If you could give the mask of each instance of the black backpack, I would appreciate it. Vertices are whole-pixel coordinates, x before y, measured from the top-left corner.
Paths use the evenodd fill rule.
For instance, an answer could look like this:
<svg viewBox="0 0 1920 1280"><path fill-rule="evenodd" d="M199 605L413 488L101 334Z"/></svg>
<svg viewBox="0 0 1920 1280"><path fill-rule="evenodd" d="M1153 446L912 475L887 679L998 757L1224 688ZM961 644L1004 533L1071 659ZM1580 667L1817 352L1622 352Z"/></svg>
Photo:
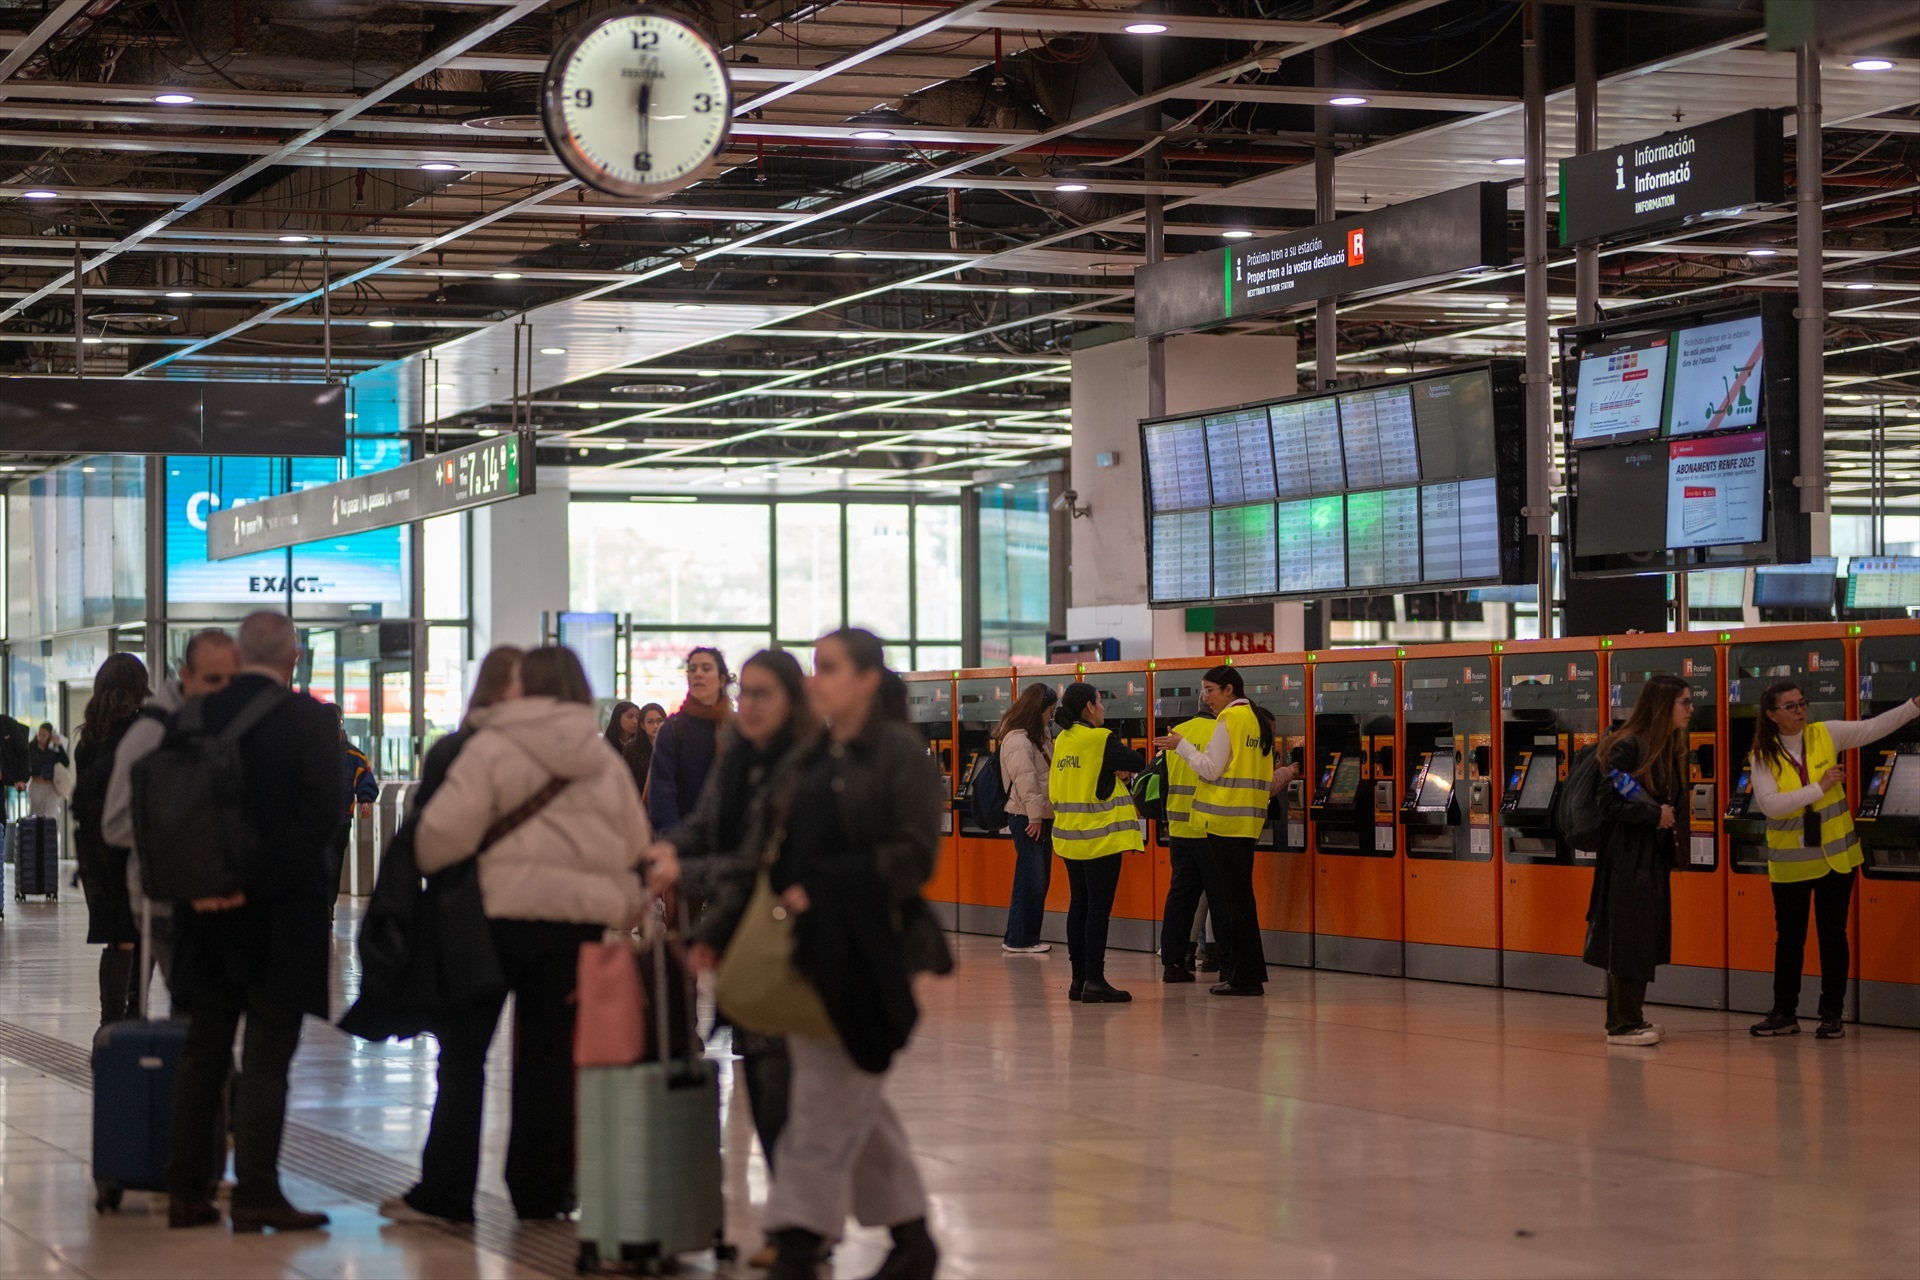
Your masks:
<svg viewBox="0 0 1920 1280"><path fill-rule="evenodd" d="M968 784L971 813L976 826L990 834L996 834L1006 827L1008 795L1000 771L998 750L988 752L976 769Z"/></svg>
<svg viewBox="0 0 1920 1280"><path fill-rule="evenodd" d="M1597 852L1603 832L1603 825L1599 803L1599 788L1606 784L1599 766L1597 746L1582 747L1571 757L1567 776L1555 801L1552 818L1555 831L1571 848L1587 852Z"/></svg>
<svg viewBox="0 0 1920 1280"><path fill-rule="evenodd" d="M24 784L29 781L28 746L30 736L27 726L13 717L0 715L0 785Z"/></svg>
<svg viewBox="0 0 1920 1280"><path fill-rule="evenodd" d="M1167 774L1169 753L1163 751L1153 759L1144 770L1135 776L1130 788L1131 797L1140 818L1156 821L1165 821L1167 814L1167 801L1169 786Z"/></svg>
<svg viewBox="0 0 1920 1280"><path fill-rule="evenodd" d="M164 902L231 896L239 892L261 838L245 806L246 791L240 740L292 695L278 684L259 693L217 734L205 727L205 699L191 699L181 708L161 745L134 765L131 776L133 821L144 892L151 899Z"/></svg>

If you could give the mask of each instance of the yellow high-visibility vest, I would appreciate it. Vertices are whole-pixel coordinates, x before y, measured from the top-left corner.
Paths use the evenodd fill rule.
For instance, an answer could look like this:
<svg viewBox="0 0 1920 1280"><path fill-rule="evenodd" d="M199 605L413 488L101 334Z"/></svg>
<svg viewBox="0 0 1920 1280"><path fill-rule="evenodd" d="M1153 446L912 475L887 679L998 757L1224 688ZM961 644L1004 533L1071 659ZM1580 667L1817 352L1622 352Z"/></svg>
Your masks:
<svg viewBox="0 0 1920 1280"><path fill-rule="evenodd" d="M1049 797L1055 813L1052 837L1054 852L1065 859L1089 859L1145 849L1138 817L1128 789L1116 780L1110 798L1098 798L1097 785L1110 730L1077 724L1063 731L1055 740L1053 762L1049 775Z"/></svg>
<svg viewBox="0 0 1920 1280"><path fill-rule="evenodd" d="M1807 845L1804 809L1781 818L1768 818L1766 826L1770 881L1797 882L1819 878L1831 870L1842 874L1865 862L1842 784L1827 789L1814 807L1820 826L1818 846ZM1815 780L1838 763L1838 753L1828 728L1820 722L1805 726L1803 741L1808 780ZM1776 763L1757 758L1755 763L1768 767L1781 793L1797 790L1804 786L1798 768L1783 756Z"/></svg>
<svg viewBox="0 0 1920 1280"><path fill-rule="evenodd" d="M1195 820L1192 810L1200 779L1195 771L1177 751L1169 751L1167 755L1166 827L1169 838L1200 840L1205 838L1206 830ZM1204 752L1220 722L1210 717L1195 717L1175 727L1174 733Z"/></svg>
<svg viewBox="0 0 1920 1280"><path fill-rule="evenodd" d="M1207 833L1236 838L1258 838L1266 824L1274 766L1271 747L1262 750L1259 720L1249 705L1241 704L1228 707L1219 716L1217 733L1228 734L1233 747L1226 767L1218 781L1199 780L1193 808L1196 823Z"/></svg>

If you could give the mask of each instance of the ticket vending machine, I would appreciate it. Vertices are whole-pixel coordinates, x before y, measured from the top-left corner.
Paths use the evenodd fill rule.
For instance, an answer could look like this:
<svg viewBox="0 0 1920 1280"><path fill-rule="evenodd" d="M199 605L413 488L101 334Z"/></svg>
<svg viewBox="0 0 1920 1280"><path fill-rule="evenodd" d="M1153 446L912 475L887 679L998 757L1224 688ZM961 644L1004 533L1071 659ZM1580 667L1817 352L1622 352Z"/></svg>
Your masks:
<svg viewBox="0 0 1920 1280"><path fill-rule="evenodd" d="M1496 790L1493 665L1489 645L1423 645L1402 663L1402 788L1398 797L1405 861L1405 971L1407 977L1495 986L1500 984L1499 869L1493 857L1493 821Z"/></svg>
<svg viewBox="0 0 1920 1280"><path fill-rule="evenodd" d="M1685 800L1676 806L1676 822L1685 832L1680 868L1670 878L1672 901L1672 963L1661 967L1647 997L1659 1003L1726 1009L1726 877L1720 853L1720 829L1725 774L1725 691L1721 653L1709 632L1698 643L1682 644L1683 635L1631 636L1603 642L1607 647L1611 725L1625 722L1650 677L1663 673L1685 679L1693 692L1694 711L1687 741Z"/></svg>
<svg viewBox="0 0 1920 1280"><path fill-rule="evenodd" d="M1314 967L1393 976L1404 974L1403 857L1396 837L1400 787L1397 743L1398 667L1394 650L1342 653L1339 660L1314 660L1309 670L1314 710L1312 741L1314 757L1311 836L1314 870Z"/></svg>
<svg viewBox="0 0 1920 1280"><path fill-rule="evenodd" d="M1099 689L1106 718L1105 727L1129 747L1146 757L1151 755L1149 670L1147 662L1084 663L1077 678ZM1154 897L1153 856L1150 849L1126 853L1114 903L1109 934L1109 947L1150 952L1156 948L1158 924L1164 897ZM1064 873L1053 878L1064 886ZM1122 778L1117 785L1125 787L1129 780Z"/></svg>
<svg viewBox="0 0 1920 1280"><path fill-rule="evenodd" d="M944 928L956 929L957 880L956 819L952 798L957 795L958 775L956 770L953 683L951 673L913 673L905 676L909 722L926 738L928 750L940 769L943 788L950 802L942 817L942 846L937 868L922 893Z"/></svg>
<svg viewBox="0 0 1920 1280"><path fill-rule="evenodd" d="M1501 706L1499 738L1501 769L1498 825L1502 863L1501 909L1502 985L1512 988L1593 996L1604 994L1605 975L1581 961L1596 852L1571 848L1552 829L1552 809L1572 754L1597 741L1602 711L1599 648L1594 639L1496 643L1496 678Z"/></svg>
<svg viewBox="0 0 1920 1280"><path fill-rule="evenodd" d="M1771 1010L1775 923L1768 873L1764 817L1751 800L1751 755L1764 690L1781 680L1797 683L1809 699L1808 721L1851 718L1846 645L1838 626L1775 626L1731 633L1727 656L1726 686L1729 789L1723 824L1728 896L1728 1008L1761 1014ZM1814 976L1802 982L1800 1015L1817 1017L1819 982ZM1803 973L1820 974L1816 932L1809 926ZM1859 964L1857 895L1848 930L1855 977ZM1849 1016L1857 1016L1857 990L1850 980L1847 1004Z"/></svg>
<svg viewBox="0 0 1920 1280"><path fill-rule="evenodd" d="M1307 840L1307 816L1309 777L1307 666L1296 656L1291 661L1254 657L1237 660L1249 700L1272 714L1275 721L1275 765L1291 763L1301 766L1301 777L1275 797L1270 807L1270 821L1257 844L1254 860L1254 890L1267 962L1309 968L1313 963L1312 910L1314 878Z"/></svg>
<svg viewBox="0 0 1920 1280"><path fill-rule="evenodd" d="M996 672L961 672L955 681L956 747L959 764L956 821L957 830L956 851L957 928L963 932L1004 935L1011 893L1015 856L1011 835L1005 828L995 833L984 832L973 820L972 786L979 769L999 748L995 730L1014 700L1014 680L1011 668Z"/></svg>
<svg viewBox="0 0 1920 1280"><path fill-rule="evenodd" d="M1920 721L1911 721L1893 735L1860 751L1860 800L1856 820L1866 859L1859 897L1858 1002L1861 1022L1920 1028ZM1872 717L1920 694L1920 635L1909 624L1871 623L1854 628L1865 633L1855 642L1860 717Z"/></svg>

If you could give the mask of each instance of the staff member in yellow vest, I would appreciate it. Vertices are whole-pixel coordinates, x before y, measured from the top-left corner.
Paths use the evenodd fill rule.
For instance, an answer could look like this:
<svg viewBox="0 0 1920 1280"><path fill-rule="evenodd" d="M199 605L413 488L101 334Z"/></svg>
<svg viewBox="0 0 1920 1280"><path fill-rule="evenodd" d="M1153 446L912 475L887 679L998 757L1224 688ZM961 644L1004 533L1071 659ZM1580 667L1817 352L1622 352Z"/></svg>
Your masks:
<svg viewBox="0 0 1920 1280"><path fill-rule="evenodd" d="M1213 890L1206 861L1206 834L1191 812L1200 777L1177 752L1166 756L1167 785L1165 827L1170 863L1170 881L1163 909L1160 948L1165 984L1195 982L1193 926L1203 892ZM1218 726L1211 709L1203 701L1201 713L1177 725L1172 733L1204 749Z"/></svg>
<svg viewBox="0 0 1920 1280"><path fill-rule="evenodd" d="M1222 967L1225 980L1209 989L1216 996L1262 996L1267 975L1252 882L1254 848L1266 823L1271 795L1289 785L1299 773L1296 765L1275 766L1273 722L1269 714L1246 699L1243 678L1233 666L1222 665L1209 670L1201 681L1202 699L1214 710L1219 724L1203 750L1177 731L1155 740L1155 746L1175 751L1199 776L1192 813L1207 837L1207 853L1218 887L1218 898L1210 889L1209 898L1232 967Z"/></svg>
<svg viewBox="0 0 1920 1280"><path fill-rule="evenodd" d="M1843 1037L1843 1006L1850 959L1846 928L1856 869L1864 860L1848 805L1839 753L1875 742L1920 715L1920 697L1866 721L1807 722L1808 700L1798 685L1783 681L1766 689L1755 737L1751 776L1754 802L1767 819L1768 869L1777 922L1773 1010L1750 1030L1754 1036L1795 1035L1810 901L1817 933L1821 972L1818 1039Z"/></svg>
<svg viewBox="0 0 1920 1280"><path fill-rule="evenodd" d="M1080 681L1067 686L1053 715L1061 731L1055 738L1048 796L1054 810L1053 849L1065 862L1070 886L1067 937L1072 976L1068 999L1084 1003L1118 1003L1130 1001L1130 994L1107 983L1104 966L1111 911L1125 853L1145 850L1140 822L1128 790L1117 780L1120 774L1133 774L1145 767L1145 758L1116 739L1104 726L1105 714L1096 688Z"/></svg>

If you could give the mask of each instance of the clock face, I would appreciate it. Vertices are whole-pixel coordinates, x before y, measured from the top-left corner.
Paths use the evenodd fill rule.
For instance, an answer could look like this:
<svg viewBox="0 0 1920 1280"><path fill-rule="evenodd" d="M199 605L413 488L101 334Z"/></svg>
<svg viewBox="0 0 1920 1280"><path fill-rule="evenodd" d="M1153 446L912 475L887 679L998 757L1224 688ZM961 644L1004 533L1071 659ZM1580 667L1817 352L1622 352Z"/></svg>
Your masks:
<svg viewBox="0 0 1920 1280"><path fill-rule="evenodd" d="M596 189L616 195L657 196L684 186L718 155L726 139L731 115L731 89L720 53L703 36L671 14L642 8L605 16L578 29L556 52L548 70L543 106L546 130L553 148L573 174Z"/></svg>

